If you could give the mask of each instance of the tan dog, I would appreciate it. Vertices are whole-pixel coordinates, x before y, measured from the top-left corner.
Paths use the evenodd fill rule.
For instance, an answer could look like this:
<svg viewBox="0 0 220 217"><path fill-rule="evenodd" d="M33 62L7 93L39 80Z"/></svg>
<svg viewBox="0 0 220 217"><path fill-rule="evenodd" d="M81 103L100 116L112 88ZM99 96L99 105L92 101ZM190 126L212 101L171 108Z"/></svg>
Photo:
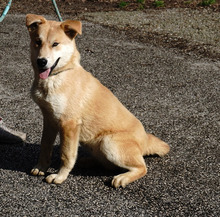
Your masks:
<svg viewBox="0 0 220 217"><path fill-rule="evenodd" d="M117 166L129 170L125 173L113 177L112 184L115 187L124 186L140 178L146 174L147 170L143 156L146 155L155 154L162 156L168 153L170 148L167 144L154 136L146 133L140 121L133 116L119 101L113 94L88 72L84 70L80 64L80 55L75 44L75 36L81 33L81 22L68 20L63 22L49 21L43 17L38 15L28 14L26 17L26 25L29 31L31 40L31 59L35 74L32 90L32 96L34 100L39 106L42 112L44 122L42 139L41 144L41 151L38 163L30 172L34 175L44 175L50 165L53 144L57 134L60 133L61 141L61 165L57 174L52 174L46 177L46 182L59 184L66 180L68 175L74 166L76 160L79 143L88 148L97 159L107 166L112 163Z"/></svg>

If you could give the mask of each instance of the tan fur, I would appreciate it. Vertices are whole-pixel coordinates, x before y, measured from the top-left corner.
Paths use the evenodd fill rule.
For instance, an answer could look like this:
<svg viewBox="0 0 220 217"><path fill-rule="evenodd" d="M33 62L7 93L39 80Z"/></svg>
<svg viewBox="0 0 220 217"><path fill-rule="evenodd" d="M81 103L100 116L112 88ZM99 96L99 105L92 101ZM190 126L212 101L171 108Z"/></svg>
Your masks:
<svg viewBox="0 0 220 217"><path fill-rule="evenodd" d="M34 100L39 106L42 112L44 119L44 124L41 145L41 151L38 164L31 172L34 175L44 175L50 165L51 154L54 141L58 132L60 133L61 141L61 165L58 173L47 176L46 181L49 183L61 183L65 180L75 164L79 142L91 150L92 154L99 160L105 164L112 163L115 165L128 170L128 172L115 176L111 182L114 187L124 186L140 178L146 174L147 170L143 156L145 155L156 154L163 156L169 152L169 146L164 142L150 134L146 133L143 126L119 101L113 94L88 72L84 70L80 64L80 56L75 44L75 36L82 33L80 21L67 21L63 22L47 21L44 17L36 15L28 14L26 18L26 22L31 38L31 59L35 74L32 90L32 96ZM38 58L48 58L50 62L48 64L52 65L59 56L61 57L59 62L47 79L43 79L39 78L39 70L36 62ZM54 42L58 42L59 46L52 46Z"/></svg>

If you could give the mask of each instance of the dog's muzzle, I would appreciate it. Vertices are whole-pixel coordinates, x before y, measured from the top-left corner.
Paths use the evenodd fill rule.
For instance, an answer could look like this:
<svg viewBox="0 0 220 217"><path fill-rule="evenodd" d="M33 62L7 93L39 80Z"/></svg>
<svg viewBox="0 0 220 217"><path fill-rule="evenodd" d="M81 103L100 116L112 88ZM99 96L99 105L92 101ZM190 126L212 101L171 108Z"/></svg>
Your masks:
<svg viewBox="0 0 220 217"><path fill-rule="evenodd" d="M48 62L47 59L43 58L38 58L37 61L37 65L39 69L39 76L41 79L45 79L49 77L54 69L57 65L60 59L60 56L55 62L51 68L45 68L45 66L46 66Z"/></svg>

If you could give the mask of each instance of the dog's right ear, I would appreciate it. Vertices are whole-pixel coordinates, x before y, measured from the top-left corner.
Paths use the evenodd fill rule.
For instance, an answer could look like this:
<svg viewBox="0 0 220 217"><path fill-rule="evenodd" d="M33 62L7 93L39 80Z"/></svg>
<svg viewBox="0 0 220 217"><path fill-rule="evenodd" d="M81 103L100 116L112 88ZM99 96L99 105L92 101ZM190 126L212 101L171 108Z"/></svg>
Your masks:
<svg viewBox="0 0 220 217"><path fill-rule="evenodd" d="M26 17L26 25L28 29L28 30L30 33L36 30L37 30L39 25L45 23L46 21L47 20L43 17L38 15L32 14L27 14Z"/></svg>

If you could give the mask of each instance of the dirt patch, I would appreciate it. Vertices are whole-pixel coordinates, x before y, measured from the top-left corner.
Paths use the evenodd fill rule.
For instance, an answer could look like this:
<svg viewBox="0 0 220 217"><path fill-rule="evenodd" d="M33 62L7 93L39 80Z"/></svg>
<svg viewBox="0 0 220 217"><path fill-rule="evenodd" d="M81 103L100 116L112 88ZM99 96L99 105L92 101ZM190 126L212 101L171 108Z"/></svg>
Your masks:
<svg viewBox="0 0 220 217"><path fill-rule="evenodd" d="M56 0L58 6L61 14L67 14L76 15L80 13L87 12L110 11L120 11L118 10L127 11L131 11L138 10L145 11L150 8L161 10L169 8L184 8L201 9L205 7L200 5L203 0L193 0L189 1L183 0L164 0L162 5L158 4L156 7L155 3L160 1L152 0L102 0ZM29 13L46 14L50 14L55 13L53 5L51 0L21 0L17 1L13 1L10 11L13 13L20 13L24 14ZM210 4L208 7L215 11L220 11L220 1L218 0L214 4ZM7 0L3 0L3 2L1 1L0 6L1 12L7 4Z"/></svg>

